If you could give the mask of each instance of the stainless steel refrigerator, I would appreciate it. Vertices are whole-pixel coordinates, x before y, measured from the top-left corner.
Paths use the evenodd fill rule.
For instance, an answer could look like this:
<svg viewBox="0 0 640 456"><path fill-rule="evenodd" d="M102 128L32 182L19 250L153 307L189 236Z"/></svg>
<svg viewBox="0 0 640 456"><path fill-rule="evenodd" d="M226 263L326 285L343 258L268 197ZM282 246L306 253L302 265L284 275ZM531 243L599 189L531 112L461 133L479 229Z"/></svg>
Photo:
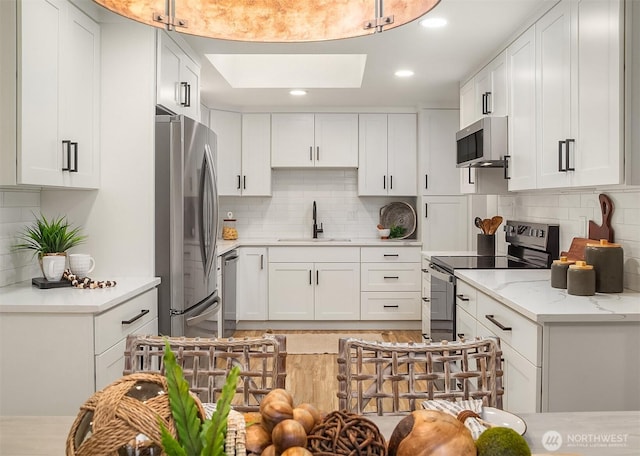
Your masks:
<svg viewBox="0 0 640 456"><path fill-rule="evenodd" d="M157 115L155 135L156 150L155 167L155 270L161 281L158 292L159 332L163 335L197 337L218 337L218 322L222 314L216 279L216 243L218 228L218 199L215 168L216 134L208 127L182 115Z"/></svg>

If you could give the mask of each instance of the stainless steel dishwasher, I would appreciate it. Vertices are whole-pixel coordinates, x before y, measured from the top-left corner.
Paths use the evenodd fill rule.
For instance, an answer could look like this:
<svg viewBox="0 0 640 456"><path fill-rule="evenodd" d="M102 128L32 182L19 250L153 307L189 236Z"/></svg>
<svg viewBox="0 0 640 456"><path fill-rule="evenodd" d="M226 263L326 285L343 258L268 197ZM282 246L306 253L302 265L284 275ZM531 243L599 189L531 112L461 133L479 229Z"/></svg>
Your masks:
<svg viewBox="0 0 640 456"><path fill-rule="evenodd" d="M238 255L235 249L223 255L222 260L222 337L231 337L235 331L236 327L236 297L237 269Z"/></svg>

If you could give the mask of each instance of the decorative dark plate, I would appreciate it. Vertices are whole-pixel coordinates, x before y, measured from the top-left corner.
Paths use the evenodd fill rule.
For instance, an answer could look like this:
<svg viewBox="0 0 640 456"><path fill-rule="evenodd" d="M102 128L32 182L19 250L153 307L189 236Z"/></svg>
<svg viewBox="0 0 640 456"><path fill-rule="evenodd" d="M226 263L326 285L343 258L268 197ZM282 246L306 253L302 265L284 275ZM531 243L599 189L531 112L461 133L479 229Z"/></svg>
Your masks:
<svg viewBox="0 0 640 456"><path fill-rule="evenodd" d="M58 281L49 281L43 277L36 277L32 279L32 284L38 288L42 289L46 289L66 287L71 287L71 282L65 279Z"/></svg>
<svg viewBox="0 0 640 456"><path fill-rule="evenodd" d="M380 224L384 226L384 228L391 228L394 226L399 226L405 228L404 235L395 239L404 239L409 237L415 232L416 226L416 213L413 207L409 204L405 202L393 202L380 208Z"/></svg>

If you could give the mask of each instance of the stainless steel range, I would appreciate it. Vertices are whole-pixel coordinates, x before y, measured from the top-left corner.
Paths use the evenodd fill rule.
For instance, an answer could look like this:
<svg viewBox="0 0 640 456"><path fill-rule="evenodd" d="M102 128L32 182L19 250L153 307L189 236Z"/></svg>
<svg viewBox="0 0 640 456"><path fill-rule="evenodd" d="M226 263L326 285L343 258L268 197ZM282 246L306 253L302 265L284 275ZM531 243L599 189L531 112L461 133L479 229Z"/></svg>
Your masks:
<svg viewBox="0 0 640 456"><path fill-rule="evenodd" d="M454 272L458 269L537 269L550 268L553 260L558 258L559 252L559 226L555 225L515 221L507 221L504 228L507 245L507 255L497 256L433 256L428 269L423 269L423 274L430 274L430 282L431 334L423 334L423 337L434 340L455 340L455 294L456 282Z"/></svg>

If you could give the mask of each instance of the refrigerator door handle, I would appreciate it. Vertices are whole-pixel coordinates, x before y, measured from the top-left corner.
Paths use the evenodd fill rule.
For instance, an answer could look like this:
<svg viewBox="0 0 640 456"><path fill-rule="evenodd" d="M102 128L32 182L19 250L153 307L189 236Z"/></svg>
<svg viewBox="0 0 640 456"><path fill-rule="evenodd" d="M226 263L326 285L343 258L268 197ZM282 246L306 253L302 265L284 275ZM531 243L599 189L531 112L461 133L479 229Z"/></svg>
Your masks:
<svg viewBox="0 0 640 456"><path fill-rule="evenodd" d="M215 199L217 199L216 188L216 181L213 166L213 158L209 146L205 144L205 149L203 157L203 164L201 170L199 196L200 247L202 260L204 267L205 276L210 276L215 254L215 246L217 235L217 205ZM209 187L210 191L208 197L205 193ZM205 215L205 203L208 210Z"/></svg>
<svg viewBox="0 0 640 456"><path fill-rule="evenodd" d="M203 313L199 313L192 317L185 318L185 326L194 326L209 318L211 316L221 311L220 301L217 295L213 300L205 302L209 306Z"/></svg>

